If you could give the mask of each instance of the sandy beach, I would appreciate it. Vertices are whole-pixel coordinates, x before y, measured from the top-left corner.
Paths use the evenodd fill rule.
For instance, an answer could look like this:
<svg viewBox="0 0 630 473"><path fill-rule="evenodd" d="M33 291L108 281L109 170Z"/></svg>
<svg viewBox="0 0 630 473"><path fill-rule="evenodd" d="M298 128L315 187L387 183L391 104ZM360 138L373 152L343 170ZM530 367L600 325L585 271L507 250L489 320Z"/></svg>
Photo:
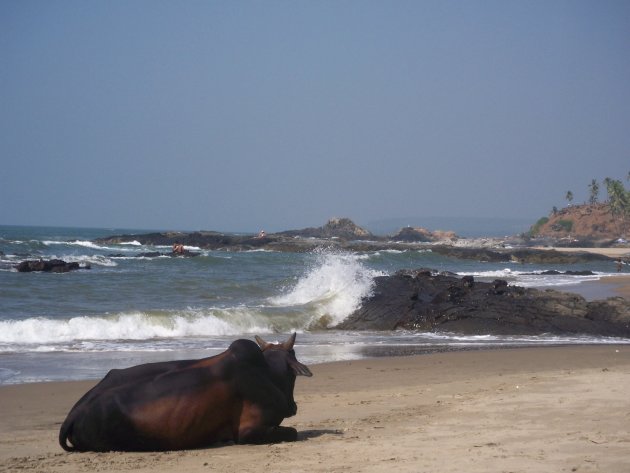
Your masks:
<svg viewBox="0 0 630 473"><path fill-rule="evenodd" d="M598 282L605 287L607 291L612 291L612 296L620 296L630 300L630 274L622 274L618 276L612 276L600 279Z"/></svg>
<svg viewBox="0 0 630 473"><path fill-rule="evenodd" d="M574 253L592 253L599 254L613 258L624 257L630 256L630 248L619 247L603 248L569 247L545 247L539 246L537 247L532 247L532 249L541 250L553 250L561 252Z"/></svg>
<svg viewBox="0 0 630 473"><path fill-rule="evenodd" d="M28 384L0 387L0 472L30 471L45 472L119 471L160 472L180 471L195 472L219 471L224 472L376 472L403 471L478 472L499 471L522 472L600 471L610 473L628 471L630 438L630 345L603 346L535 348L447 353L409 357L395 357L312 365L313 378L298 378L295 395L299 408L298 416L285 420L284 425L294 426L301 432L297 443L256 446L238 445L191 451L155 453L65 453L57 444L57 430L71 406L94 382Z"/></svg>
<svg viewBox="0 0 630 473"><path fill-rule="evenodd" d="M563 286L558 286L556 289L563 291L579 293L588 300L604 299L610 297L620 296L630 300L630 270L628 265L624 265L621 272L617 275L604 277L596 281L579 283L579 285ZM575 253L592 253L599 254L613 258L623 258L627 260L630 255L630 248L575 248L553 247L536 247L533 249L544 250L554 250L562 252Z"/></svg>

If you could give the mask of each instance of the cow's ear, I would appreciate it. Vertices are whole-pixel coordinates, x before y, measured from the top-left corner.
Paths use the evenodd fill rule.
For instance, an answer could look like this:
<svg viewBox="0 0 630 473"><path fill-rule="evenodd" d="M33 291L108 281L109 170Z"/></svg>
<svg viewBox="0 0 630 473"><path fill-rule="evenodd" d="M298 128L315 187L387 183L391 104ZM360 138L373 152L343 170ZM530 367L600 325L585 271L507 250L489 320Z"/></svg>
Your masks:
<svg viewBox="0 0 630 473"><path fill-rule="evenodd" d="M296 337L296 333L294 332L290 338L283 343L282 347L287 351L292 350L295 343Z"/></svg>
<svg viewBox="0 0 630 473"><path fill-rule="evenodd" d="M255 338L255 339L262 351L264 351L270 344L262 339L262 338L256 335Z"/></svg>
<svg viewBox="0 0 630 473"><path fill-rule="evenodd" d="M308 367L295 359L290 359L289 361L289 365L292 370L295 374L297 376L301 375L304 376L311 377L312 373Z"/></svg>

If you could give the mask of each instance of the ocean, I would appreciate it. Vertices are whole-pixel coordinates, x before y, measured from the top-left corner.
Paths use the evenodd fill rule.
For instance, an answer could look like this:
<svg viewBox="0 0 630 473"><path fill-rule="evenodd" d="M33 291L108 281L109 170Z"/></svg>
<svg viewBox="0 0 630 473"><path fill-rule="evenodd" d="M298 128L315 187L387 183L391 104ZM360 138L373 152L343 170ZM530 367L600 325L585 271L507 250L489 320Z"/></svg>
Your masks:
<svg viewBox="0 0 630 473"><path fill-rule="evenodd" d="M292 331L298 332L296 348L299 359L307 364L378 356L414 354L435 351L514 346L577 343L630 343L623 339L580 336L465 336L449 333L385 332L351 332L329 329L357 309L362 298L370 294L374 278L408 268L429 268L487 279L503 278L514 284L530 287L576 287L613 274L614 265L600 262L561 266L470 261L444 257L432 252L429 246L421 250L350 253L321 249L308 253L210 251L192 247L186 248L201 254L194 258L138 257L142 252L170 253L171 247L147 246L136 243L103 246L93 243L96 238L120 234L149 233L145 230L0 226L0 384L101 378L110 369L154 361L211 356L222 351L236 338L252 338L257 334L271 341L282 340ZM91 268L65 273L18 273L14 266L22 260L43 258L75 262ZM548 270L593 270L594 276L548 276L539 273Z"/></svg>

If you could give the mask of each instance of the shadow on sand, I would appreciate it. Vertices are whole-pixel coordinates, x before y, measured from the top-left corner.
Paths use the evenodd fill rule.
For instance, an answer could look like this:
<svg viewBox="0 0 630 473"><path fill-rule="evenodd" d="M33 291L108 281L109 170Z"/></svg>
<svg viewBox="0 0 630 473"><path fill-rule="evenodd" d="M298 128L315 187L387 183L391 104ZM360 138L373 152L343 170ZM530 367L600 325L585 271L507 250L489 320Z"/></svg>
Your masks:
<svg viewBox="0 0 630 473"><path fill-rule="evenodd" d="M344 433L340 430L322 429L315 429L313 430L304 430L298 432L298 441L303 441L329 434L337 435L341 435Z"/></svg>

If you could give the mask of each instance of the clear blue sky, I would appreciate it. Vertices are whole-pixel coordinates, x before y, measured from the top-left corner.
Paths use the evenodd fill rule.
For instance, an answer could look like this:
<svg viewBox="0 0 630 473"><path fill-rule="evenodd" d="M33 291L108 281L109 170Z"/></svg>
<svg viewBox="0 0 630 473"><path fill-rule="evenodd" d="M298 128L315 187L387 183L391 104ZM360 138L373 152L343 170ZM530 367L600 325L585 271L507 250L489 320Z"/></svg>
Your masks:
<svg viewBox="0 0 630 473"><path fill-rule="evenodd" d="M332 216L348 216L361 225L381 219L423 217L539 217L562 205L567 190L572 190L576 201L586 201L590 179L625 178L630 170L630 2L601 0L487 1L161 1L153 0L61 1L0 0L0 224L52 225L238 231L271 231L321 225Z"/></svg>

